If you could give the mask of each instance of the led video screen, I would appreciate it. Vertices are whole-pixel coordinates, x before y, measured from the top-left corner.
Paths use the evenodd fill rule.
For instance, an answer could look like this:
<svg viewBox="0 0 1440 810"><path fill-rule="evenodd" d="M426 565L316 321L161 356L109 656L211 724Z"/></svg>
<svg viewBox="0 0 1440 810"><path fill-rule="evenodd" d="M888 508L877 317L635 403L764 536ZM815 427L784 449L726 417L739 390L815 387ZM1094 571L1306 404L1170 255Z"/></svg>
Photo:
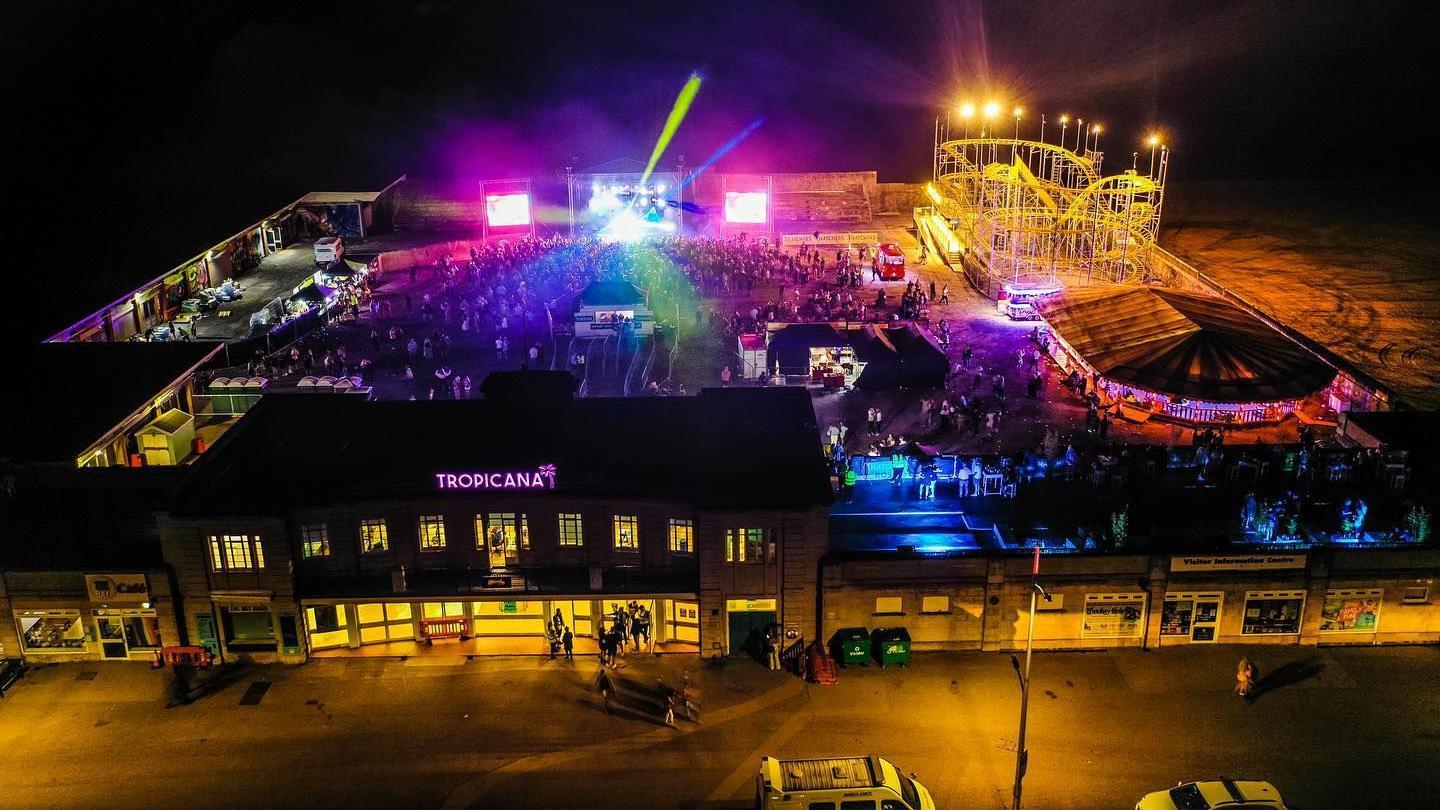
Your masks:
<svg viewBox="0 0 1440 810"><path fill-rule="evenodd" d="M725 195L724 208L725 221L729 223L742 224L766 224L768 216L768 193L761 191L753 191L745 192L727 191Z"/></svg>
<svg viewBox="0 0 1440 810"><path fill-rule="evenodd" d="M486 195L486 215L488 224L492 227L527 226L531 225L530 195L525 193Z"/></svg>

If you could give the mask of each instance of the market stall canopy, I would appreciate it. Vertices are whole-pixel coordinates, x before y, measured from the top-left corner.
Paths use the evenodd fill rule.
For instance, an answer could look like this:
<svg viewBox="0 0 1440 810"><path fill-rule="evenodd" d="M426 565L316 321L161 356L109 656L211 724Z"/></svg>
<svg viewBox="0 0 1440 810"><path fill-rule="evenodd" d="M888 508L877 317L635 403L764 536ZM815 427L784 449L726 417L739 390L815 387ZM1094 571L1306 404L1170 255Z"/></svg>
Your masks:
<svg viewBox="0 0 1440 810"><path fill-rule="evenodd" d="M1336 372L1254 316L1218 298L1166 288L1124 285L1107 285L1069 289L1034 303L1045 322L1081 359L1102 376L1113 381L1172 396L1222 403L1265 402L1304 398L1328 386Z"/></svg>

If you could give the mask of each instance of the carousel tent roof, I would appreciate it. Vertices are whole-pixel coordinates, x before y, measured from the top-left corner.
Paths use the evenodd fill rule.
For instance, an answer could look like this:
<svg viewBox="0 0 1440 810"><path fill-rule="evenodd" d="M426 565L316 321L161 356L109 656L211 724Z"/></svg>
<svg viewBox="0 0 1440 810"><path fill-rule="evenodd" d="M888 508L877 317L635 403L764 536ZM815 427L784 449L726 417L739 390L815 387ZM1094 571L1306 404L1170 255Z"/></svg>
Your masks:
<svg viewBox="0 0 1440 810"><path fill-rule="evenodd" d="M1260 402L1303 398L1327 386L1336 372L1251 314L1218 298L1152 286L1099 286L1069 289L1034 304L1049 326L1094 370L1110 380L1165 394L1214 402Z"/></svg>

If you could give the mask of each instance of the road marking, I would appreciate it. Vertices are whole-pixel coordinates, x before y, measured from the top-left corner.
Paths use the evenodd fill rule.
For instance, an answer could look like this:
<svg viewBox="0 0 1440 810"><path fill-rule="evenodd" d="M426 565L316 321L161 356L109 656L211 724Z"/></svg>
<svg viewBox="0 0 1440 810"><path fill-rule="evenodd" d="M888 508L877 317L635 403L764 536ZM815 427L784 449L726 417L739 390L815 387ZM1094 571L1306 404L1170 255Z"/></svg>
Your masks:
<svg viewBox="0 0 1440 810"><path fill-rule="evenodd" d="M705 802L710 803L719 802L733 797L744 786L754 780L758 770L758 760L772 751L796 733L810 718L802 706L754 750L742 760L741 764L731 773L706 797ZM804 692L806 703L808 705L808 692Z"/></svg>
<svg viewBox="0 0 1440 810"><path fill-rule="evenodd" d="M524 773L555 770L568 763L603 754L607 755L638 750L732 721L769 707L803 691L804 681L791 677L784 684L758 696L702 716L705 725L685 725L678 728L661 727L626 738L607 740L580 747L519 758L458 786L452 791L442 806L443 810L463 810L477 805L494 784L506 778Z"/></svg>

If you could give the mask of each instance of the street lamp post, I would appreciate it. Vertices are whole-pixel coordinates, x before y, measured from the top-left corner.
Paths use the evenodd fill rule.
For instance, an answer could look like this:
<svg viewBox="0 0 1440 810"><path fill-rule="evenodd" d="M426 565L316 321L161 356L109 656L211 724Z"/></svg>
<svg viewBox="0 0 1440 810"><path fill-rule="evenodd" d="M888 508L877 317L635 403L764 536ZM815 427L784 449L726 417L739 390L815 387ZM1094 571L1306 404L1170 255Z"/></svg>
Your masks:
<svg viewBox="0 0 1440 810"><path fill-rule="evenodd" d="M1028 698L1030 690L1031 666L1037 597L1043 597L1048 603L1052 599L1038 583L1038 575L1041 550L1037 545L1032 568L1031 598L1025 662L1021 680L1022 698L1016 754L1016 766L1012 797L1012 810L1021 810L1023 780L1028 767L1028 751L1026 747L1026 732L1028 713ZM1012 656L1012 661L1018 669L1018 664Z"/></svg>

